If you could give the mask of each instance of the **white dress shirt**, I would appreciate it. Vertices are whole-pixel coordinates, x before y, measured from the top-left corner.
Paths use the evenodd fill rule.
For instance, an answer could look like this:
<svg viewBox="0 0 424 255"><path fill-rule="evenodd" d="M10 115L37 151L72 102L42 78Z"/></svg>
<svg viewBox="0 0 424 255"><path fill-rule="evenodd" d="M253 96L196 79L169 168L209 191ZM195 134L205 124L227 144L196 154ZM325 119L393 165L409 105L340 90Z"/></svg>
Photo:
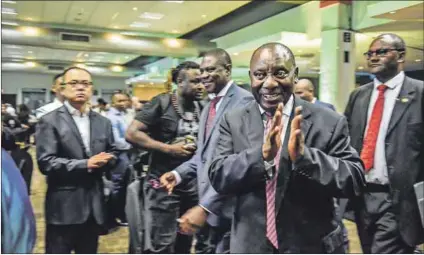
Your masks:
<svg viewBox="0 0 424 255"><path fill-rule="evenodd" d="M388 87L384 94L385 97L383 114L378 135L374 157L374 162L373 166L370 170L366 175L366 181L370 183L381 184L389 184L386 158L385 153L385 140L392 113L403 83L405 76L403 71L397 75L390 80L385 83L384 84ZM367 124L365 132L364 139L367 133L369 123L371 115L379 93L377 89L378 86L383 84L376 77L374 80L374 87L372 93L368 110Z"/></svg>
<svg viewBox="0 0 424 255"><path fill-rule="evenodd" d="M87 154L90 154L91 149L90 148L90 120L88 114L89 113L89 109L88 109L83 113L71 106L69 102L67 101L66 100L64 104L72 116L75 123L81 136Z"/></svg>
<svg viewBox="0 0 424 255"><path fill-rule="evenodd" d="M41 107L40 107L37 109L35 111L36 118L40 118L44 115L57 109L63 105L63 103L56 98L55 97L54 101Z"/></svg>

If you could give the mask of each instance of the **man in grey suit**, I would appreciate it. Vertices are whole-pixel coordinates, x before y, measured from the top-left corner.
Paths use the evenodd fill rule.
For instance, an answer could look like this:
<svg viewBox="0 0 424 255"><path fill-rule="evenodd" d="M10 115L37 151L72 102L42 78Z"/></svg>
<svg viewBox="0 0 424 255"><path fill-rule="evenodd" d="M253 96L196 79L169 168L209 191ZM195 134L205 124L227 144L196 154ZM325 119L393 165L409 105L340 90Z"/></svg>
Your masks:
<svg viewBox="0 0 424 255"><path fill-rule="evenodd" d="M36 146L38 165L41 172L47 176L47 182L48 186L45 203L46 233L46 253L87 253L97 253L98 238L106 219L106 209L104 201L102 176L104 172L110 169L116 163L117 153L115 149L111 123L105 118L87 108L86 103L90 98L93 86L90 73L83 68L71 67L63 72L63 90L66 100L63 106L41 117L37 127L36 138Z"/></svg>
<svg viewBox="0 0 424 255"><path fill-rule="evenodd" d="M315 89L313 83L308 79L300 79L296 84L294 89L294 93L302 99L309 102L328 108L334 111L336 111L335 107L331 104L323 102L319 100L314 96L315 92Z"/></svg>
<svg viewBox="0 0 424 255"><path fill-rule="evenodd" d="M269 43L258 48L253 54L250 64L250 75L252 92L256 100L244 107L225 114L220 124L219 130L220 134L212 162L209 168L209 176L212 185L219 194L235 196L230 247L232 253L343 253L343 234L334 210L334 197L349 197L359 195L364 185L363 166L355 150L351 147L346 119L341 115L309 103L293 95L293 86L297 80L298 71L293 54L287 46L277 43Z"/></svg>
<svg viewBox="0 0 424 255"><path fill-rule="evenodd" d="M173 171L164 174L161 178L161 182L171 193L174 186L191 179L193 176L197 178L199 197L199 204L188 211L180 218L180 226L182 231L188 233L196 232L195 227L203 227L199 233L198 238L203 238L208 239L202 252L207 253L225 253L229 251L229 236L231 217L231 206L229 206L231 199L226 199L217 194L209 182L206 166L210 163L212 156L219 134L218 129L218 125L224 113L232 109L242 107L254 99L250 93L239 87L232 81L231 76L232 63L229 54L225 51L221 49L215 49L205 53L200 68L201 73L200 78L212 99L203 111L199 124L199 133L196 153L191 159L181 165Z"/></svg>
<svg viewBox="0 0 424 255"><path fill-rule="evenodd" d="M382 34L373 40L368 51L364 54L368 62L369 71L376 76L374 81L358 88L351 93L345 113L348 120L352 146L359 152L364 163L365 167L367 187L363 196L358 199L350 201L349 207L354 209L355 216L362 247L364 253L412 253L416 244L424 243L424 230L421 224L419 211L413 185L424 180L424 86L423 82L404 76L403 67L405 61L406 47L403 39L394 34Z"/></svg>

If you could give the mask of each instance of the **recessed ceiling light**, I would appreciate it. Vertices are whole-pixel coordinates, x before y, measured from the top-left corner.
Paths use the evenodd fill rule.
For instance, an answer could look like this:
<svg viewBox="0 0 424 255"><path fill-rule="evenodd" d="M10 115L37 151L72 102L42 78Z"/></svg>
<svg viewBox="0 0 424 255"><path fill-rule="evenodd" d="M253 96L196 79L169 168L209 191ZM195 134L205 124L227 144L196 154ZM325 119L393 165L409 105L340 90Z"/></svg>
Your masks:
<svg viewBox="0 0 424 255"><path fill-rule="evenodd" d="M88 57L90 55L86 53L85 55L84 53L84 57Z"/></svg>
<svg viewBox="0 0 424 255"><path fill-rule="evenodd" d="M176 39L166 39L165 42L169 47L173 48L177 48L181 46L180 42Z"/></svg>
<svg viewBox="0 0 424 255"><path fill-rule="evenodd" d="M26 20L31 21L34 19L30 17L27 17Z"/></svg>
<svg viewBox="0 0 424 255"><path fill-rule="evenodd" d="M361 70L365 68L363 66L359 66L358 69Z"/></svg>
<svg viewBox="0 0 424 255"><path fill-rule="evenodd" d="M3 0L5 1L1 1L2 3L15 4L16 4L16 1L9 1Z"/></svg>
<svg viewBox="0 0 424 255"><path fill-rule="evenodd" d="M421 62L423 60L420 59L416 59L415 62Z"/></svg>
<svg viewBox="0 0 424 255"><path fill-rule="evenodd" d="M150 24L149 23L139 22L132 22L134 23L130 24L130 27L145 28L151 27L150 26Z"/></svg>
<svg viewBox="0 0 424 255"><path fill-rule="evenodd" d="M159 20L163 18L164 16L163 14L159 13L144 12L144 13L140 15L140 18L148 19Z"/></svg>
<svg viewBox="0 0 424 255"><path fill-rule="evenodd" d="M395 11L392 11L388 13L393 14L397 12Z"/></svg>
<svg viewBox="0 0 424 255"><path fill-rule="evenodd" d="M123 71L123 67L118 65L115 65L111 67L111 70L114 72L122 72Z"/></svg>
<svg viewBox="0 0 424 255"><path fill-rule="evenodd" d="M179 33L179 31L174 29L173 31L172 29L172 33Z"/></svg>
<svg viewBox="0 0 424 255"><path fill-rule="evenodd" d="M129 59L129 56L125 56L125 59Z"/></svg>
<svg viewBox="0 0 424 255"><path fill-rule="evenodd" d="M32 36L37 36L39 33L39 29L34 27L24 27L23 26L22 31L25 34L23 35Z"/></svg>
<svg viewBox="0 0 424 255"><path fill-rule="evenodd" d="M14 22L9 22L5 21L0 23L3 25L5 25L18 26L18 23Z"/></svg>
<svg viewBox="0 0 424 255"><path fill-rule="evenodd" d="M137 11L139 9L136 7L131 8L135 11Z"/></svg>
<svg viewBox="0 0 424 255"><path fill-rule="evenodd" d="M132 32L121 32L123 33L119 33L123 35L136 36L138 35L138 33Z"/></svg>
<svg viewBox="0 0 424 255"><path fill-rule="evenodd" d="M200 16L203 18L206 18L208 16L204 14Z"/></svg>
<svg viewBox="0 0 424 255"><path fill-rule="evenodd" d="M22 49L22 47L21 46L13 45L6 45L5 47L12 49Z"/></svg>
<svg viewBox="0 0 424 255"><path fill-rule="evenodd" d="M121 35L116 34L112 34L108 36L108 39L112 42L117 43L121 41L123 40L121 39L123 39Z"/></svg>
<svg viewBox="0 0 424 255"><path fill-rule="evenodd" d="M26 66L31 68L36 66L36 63L34 62L25 62L25 64Z"/></svg>
<svg viewBox="0 0 424 255"><path fill-rule="evenodd" d="M114 29L119 29L119 26L113 26Z"/></svg>
<svg viewBox="0 0 424 255"><path fill-rule="evenodd" d="M296 51L299 53L300 53L304 52L301 50Z"/></svg>
<svg viewBox="0 0 424 255"><path fill-rule="evenodd" d="M3 14L17 15L17 14L16 10L12 8L2 7L1 12Z"/></svg>
<svg viewBox="0 0 424 255"><path fill-rule="evenodd" d="M232 54L236 56L240 54L238 52L234 52L236 53L234 53Z"/></svg>
<svg viewBox="0 0 424 255"><path fill-rule="evenodd" d="M185 1L166 1L164 2L173 3L179 3L180 4L184 2Z"/></svg>

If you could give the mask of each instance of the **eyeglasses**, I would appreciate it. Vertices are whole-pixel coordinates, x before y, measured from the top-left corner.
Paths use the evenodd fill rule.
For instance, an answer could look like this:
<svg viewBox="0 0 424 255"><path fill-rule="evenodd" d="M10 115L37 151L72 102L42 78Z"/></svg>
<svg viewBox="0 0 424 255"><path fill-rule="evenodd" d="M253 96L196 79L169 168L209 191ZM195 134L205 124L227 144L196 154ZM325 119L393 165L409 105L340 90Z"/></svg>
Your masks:
<svg viewBox="0 0 424 255"><path fill-rule="evenodd" d="M386 56L388 52L393 51L397 51L401 52L405 50L406 49L377 49L379 50L372 51L370 50L364 53L363 55L368 59L369 59L373 56L374 52L378 57Z"/></svg>
<svg viewBox="0 0 424 255"><path fill-rule="evenodd" d="M61 83L61 85L69 85L73 87L77 87L77 85L81 85L86 88L87 88L93 85L93 83L92 82L84 81L78 81L74 80L66 83Z"/></svg>

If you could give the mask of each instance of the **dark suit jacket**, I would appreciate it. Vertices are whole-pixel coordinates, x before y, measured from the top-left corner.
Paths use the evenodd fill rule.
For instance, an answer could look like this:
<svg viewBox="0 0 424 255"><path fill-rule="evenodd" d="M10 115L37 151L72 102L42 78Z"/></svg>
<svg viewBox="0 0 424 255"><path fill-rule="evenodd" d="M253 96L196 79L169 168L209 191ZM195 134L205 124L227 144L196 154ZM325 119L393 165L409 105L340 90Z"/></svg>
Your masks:
<svg viewBox="0 0 424 255"><path fill-rule="evenodd" d="M349 197L359 195L364 185L363 167L357 152L351 147L346 118L328 109L317 106L295 97L294 107L303 106L303 115L302 130L305 136L305 155L292 164L289 158L287 146L290 131L288 127L281 155L276 194L276 220L280 252L301 253L343 253L343 234L334 211L334 197ZM262 156L262 151L264 127L257 103L252 101L247 107L225 114L220 126L220 135L214 159L209 169L209 177L214 188L221 194L233 194L237 196L233 218L230 248L232 253L272 253L271 246L266 236L266 219L265 168ZM289 125L294 115L293 110Z"/></svg>
<svg viewBox="0 0 424 255"><path fill-rule="evenodd" d="M45 217L48 224L66 225L71 224L82 224L87 220L91 213L98 224L102 225L106 218L105 214L106 212L104 200L103 189L102 175L104 171L110 169L111 163L99 169L95 169L90 173L88 172L87 163L90 156L95 155L101 152L111 152L117 155L114 145L112 129L110 121L106 118L92 111L89 112L90 124L90 135L91 155L87 155L84 148L83 142L77 127L71 115L65 106L63 106L43 116L38 122L36 136L37 159L39 168L42 173L47 176L47 182L48 186L45 203Z"/></svg>
<svg viewBox="0 0 424 255"><path fill-rule="evenodd" d="M214 120L210 133L205 137L206 126L210 105L210 103L207 104L201 116L199 124L199 132L197 146L197 151L193 157L175 169L180 175L183 180L189 180L193 177L197 177L198 188L200 204L213 213L208 216L208 223L213 226L221 225L221 221L228 222L231 220L231 199L220 196L213 188L210 184L207 171L207 167L212 159L212 154L217 142L219 135L219 127L218 125L221 120L223 115L230 110L245 106L246 104L254 99L251 93L239 87L235 84L232 84L226 94L223 98ZM228 220L220 219L217 215L221 215Z"/></svg>
<svg viewBox="0 0 424 255"><path fill-rule="evenodd" d="M411 246L424 241L424 232L420 220L420 216L414 191L413 185L418 182L424 181L424 87L424 82L406 77L392 113L385 141L386 158L393 205L394 210L398 216L399 229L404 241ZM364 134L366 126L368 108L374 84L370 83L356 89L350 96L348 104L346 108L345 114L348 120L352 146L360 153L362 149ZM352 203L349 207L355 207L356 203Z"/></svg>
<svg viewBox="0 0 424 255"><path fill-rule="evenodd" d="M335 107L331 104L323 102L317 99L315 102L316 105L319 105L330 109L334 111L336 111Z"/></svg>

